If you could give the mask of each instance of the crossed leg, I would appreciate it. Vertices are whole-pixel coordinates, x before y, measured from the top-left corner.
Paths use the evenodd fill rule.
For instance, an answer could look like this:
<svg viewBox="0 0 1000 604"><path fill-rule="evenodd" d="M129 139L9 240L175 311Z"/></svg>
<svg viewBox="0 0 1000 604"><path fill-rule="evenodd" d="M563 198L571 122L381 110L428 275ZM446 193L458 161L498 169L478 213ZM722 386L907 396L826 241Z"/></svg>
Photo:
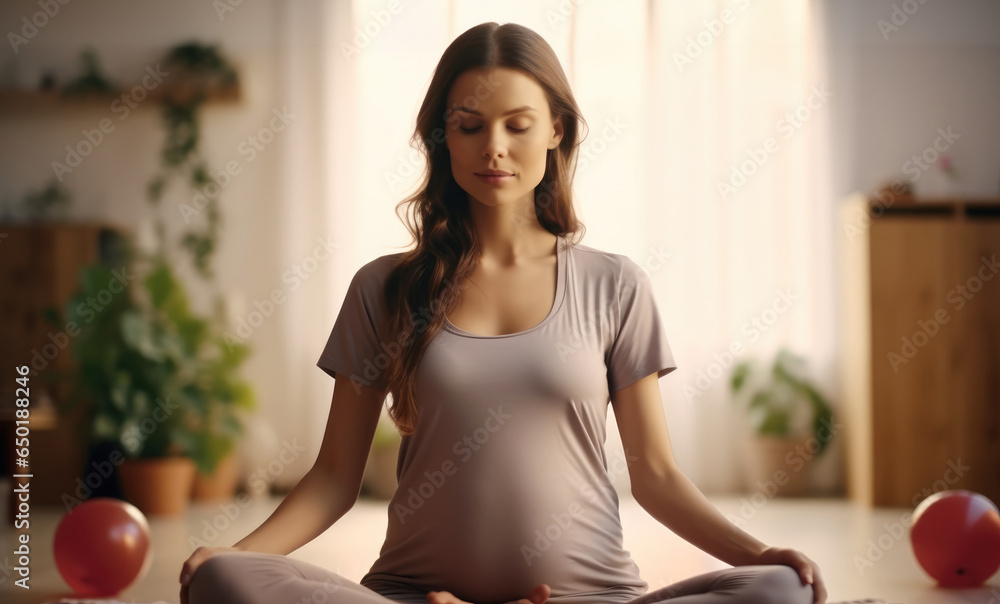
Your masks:
<svg viewBox="0 0 1000 604"><path fill-rule="evenodd" d="M328 569L283 555L254 552L231 552L209 558L196 568L188 586L188 604L391 604L403 602L410 604L426 604L425 595L402 590L397 594L389 592L381 594Z"/></svg>
<svg viewBox="0 0 1000 604"><path fill-rule="evenodd" d="M399 602L410 604L426 604L426 594L407 590L376 592L335 572L310 563L280 555L251 552L232 552L210 558L197 568L189 583L188 600L190 604L319 604L335 602L339 604L391 604ZM760 565L728 568L697 575L650 592L628 601L623 604L655 604L668 601L672 604L813 604L812 586L801 584L798 574L791 567L780 565Z"/></svg>
<svg viewBox="0 0 1000 604"><path fill-rule="evenodd" d="M789 566L779 565L752 565L727 568L694 576L642 595L624 604L652 604L662 602L673 604L812 604L814 596L811 585L803 585L796 571Z"/></svg>

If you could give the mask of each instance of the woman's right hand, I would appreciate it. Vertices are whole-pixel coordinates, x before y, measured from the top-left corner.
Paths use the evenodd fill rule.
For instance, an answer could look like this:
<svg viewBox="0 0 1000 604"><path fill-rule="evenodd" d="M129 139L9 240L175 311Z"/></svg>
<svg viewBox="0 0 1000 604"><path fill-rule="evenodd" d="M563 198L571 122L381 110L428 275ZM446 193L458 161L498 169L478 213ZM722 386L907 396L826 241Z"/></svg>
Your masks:
<svg viewBox="0 0 1000 604"><path fill-rule="evenodd" d="M243 551L236 548L230 547L210 547L198 546L188 559L183 563L180 575L180 604L188 604L188 588L191 578L198 567L208 559L214 556L234 552Z"/></svg>
<svg viewBox="0 0 1000 604"><path fill-rule="evenodd" d="M546 602L551 595L551 588L546 584L540 584L532 589L528 597L505 603L506 604L542 604ZM473 604L458 598L448 591L431 591L426 594L426 598L429 604Z"/></svg>

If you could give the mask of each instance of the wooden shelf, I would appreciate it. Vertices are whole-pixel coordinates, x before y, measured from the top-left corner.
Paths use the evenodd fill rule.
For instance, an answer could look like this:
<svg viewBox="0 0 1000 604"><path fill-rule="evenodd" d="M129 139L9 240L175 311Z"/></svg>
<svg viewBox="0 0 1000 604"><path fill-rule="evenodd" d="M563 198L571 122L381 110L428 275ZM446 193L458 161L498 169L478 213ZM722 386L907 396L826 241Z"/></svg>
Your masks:
<svg viewBox="0 0 1000 604"><path fill-rule="evenodd" d="M159 86L146 92L146 96L139 101L139 95L132 95L131 106L125 102L131 94L131 89L109 93L92 93L76 95L64 95L61 91L55 90L50 91L15 89L0 89L0 115L22 115L28 113L52 113L70 110L89 110L119 106L130 111L147 107L160 107L159 102L168 91L167 87ZM209 89L206 100L207 104L236 104L242 101L242 86L238 85Z"/></svg>

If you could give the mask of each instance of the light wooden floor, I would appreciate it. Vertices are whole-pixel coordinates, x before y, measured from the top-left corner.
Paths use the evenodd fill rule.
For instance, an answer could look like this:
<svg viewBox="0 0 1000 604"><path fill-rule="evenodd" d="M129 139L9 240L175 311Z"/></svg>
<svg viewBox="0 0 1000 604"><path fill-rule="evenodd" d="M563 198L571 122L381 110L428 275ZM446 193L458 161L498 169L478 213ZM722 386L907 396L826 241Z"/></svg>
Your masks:
<svg viewBox="0 0 1000 604"><path fill-rule="evenodd" d="M994 575L984 589L953 591L936 589L915 562L906 533L899 540L899 522L906 509L867 509L839 499L771 499L758 508L738 497L709 497L722 512L747 523L742 527L766 543L798 548L818 562L828 584L830 602L871 598L889 603L922 604L967 603L1000 604L1000 574ZM151 570L143 580L117 597L126 602L179 601L177 580L181 564L193 549L188 539L195 536L216 545L230 545L255 528L270 514L280 499L271 496L228 515L222 505L196 504L184 518L168 519L150 518L155 555ZM620 505L626 545L653 590L692 575L727 566L680 539L648 515L630 498L623 497ZM386 502L364 499L323 535L291 555L331 569L357 582L377 557L387 522ZM52 562L51 543L60 514L57 510L34 509L31 518L33 557L30 594L13 586L11 551L16 532L6 526L0 533L3 546L0 602L42 603L70 595ZM868 557L874 558L882 554L860 573L858 563ZM884 549L869 551L872 545L880 543Z"/></svg>

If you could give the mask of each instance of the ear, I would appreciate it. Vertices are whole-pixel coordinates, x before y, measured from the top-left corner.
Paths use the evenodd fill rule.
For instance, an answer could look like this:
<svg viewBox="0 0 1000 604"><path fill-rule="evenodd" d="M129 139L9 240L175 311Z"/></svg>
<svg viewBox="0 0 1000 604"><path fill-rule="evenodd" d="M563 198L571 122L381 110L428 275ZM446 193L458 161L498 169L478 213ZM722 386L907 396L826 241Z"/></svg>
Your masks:
<svg viewBox="0 0 1000 604"><path fill-rule="evenodd" d="M548 148L551 149L557 148L562 139L564 132L563 127L562 116L558 116L553 123L553 134L549 141Z"/></svg>

